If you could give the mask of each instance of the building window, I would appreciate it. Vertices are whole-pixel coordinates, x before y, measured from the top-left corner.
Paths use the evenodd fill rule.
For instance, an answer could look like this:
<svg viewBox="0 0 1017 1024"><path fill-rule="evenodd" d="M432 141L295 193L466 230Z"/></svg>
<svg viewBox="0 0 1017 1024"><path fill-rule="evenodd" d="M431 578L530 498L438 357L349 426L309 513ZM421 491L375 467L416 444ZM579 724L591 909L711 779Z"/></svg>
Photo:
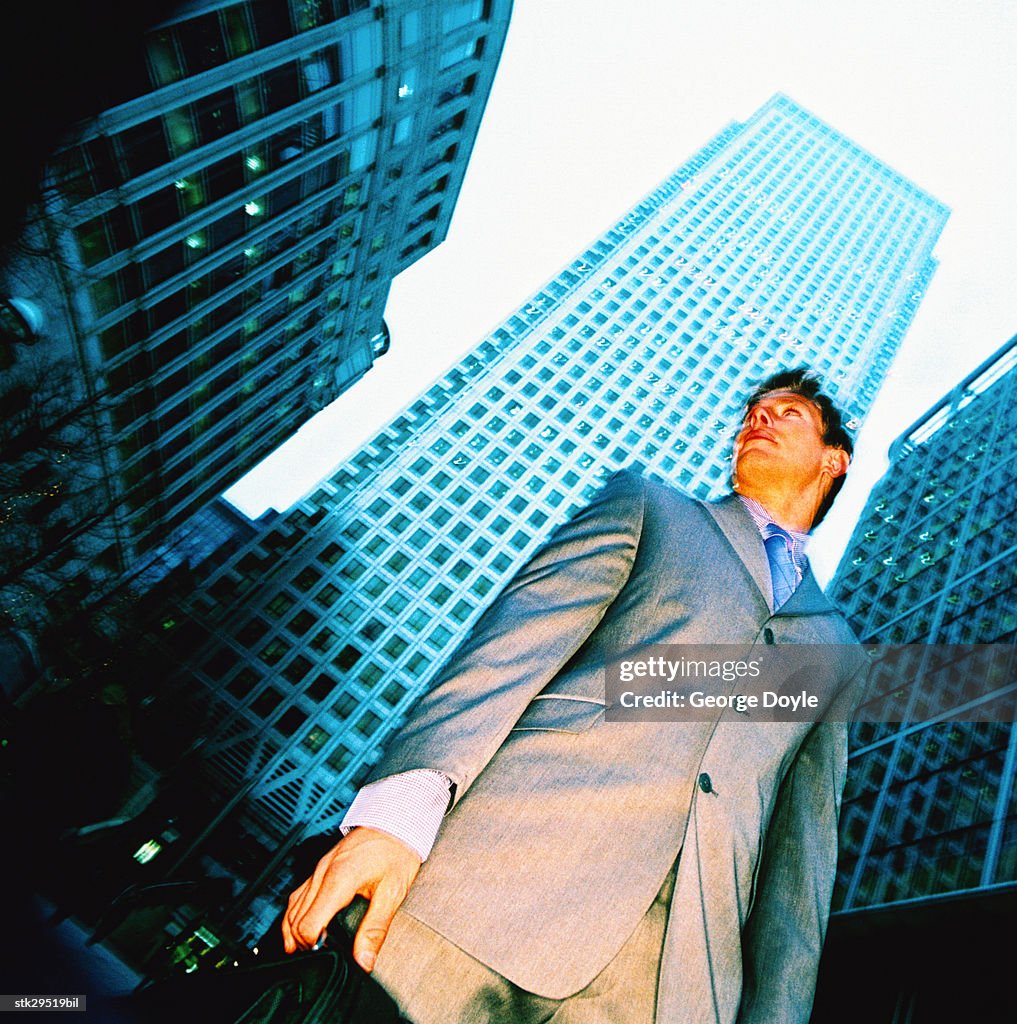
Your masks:
<svg viewBox="0 0 1017 1024"><path fill-rule="evenodd" d="M480 20L483 15L484 0L470 0L470 2L458 4L451 7L443 13L441 23L442 33L447 34L465 26Z"/></svg>
<svg viewBox="0 0 1017 1024"><path fill-rule="evenodd" d="M420 11L411 11L402 17L400 25L400 45L405 48L415 45L420 39Z"/></svg>

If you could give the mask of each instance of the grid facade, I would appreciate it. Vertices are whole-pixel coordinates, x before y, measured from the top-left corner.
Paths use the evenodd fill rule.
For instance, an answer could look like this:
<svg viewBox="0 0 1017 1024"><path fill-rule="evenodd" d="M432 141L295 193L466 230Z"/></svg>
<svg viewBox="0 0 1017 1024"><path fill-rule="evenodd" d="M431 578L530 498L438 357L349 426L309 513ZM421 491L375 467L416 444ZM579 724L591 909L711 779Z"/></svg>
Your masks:
<svg viewBox="0 0 1017 1024"><path fill-rule="evenodd" d="M930 252L946 218L944 206L783 96L776 96L746 122L729 125L506 319L320 486L209 577L186 609L174 609L174 621L186 621L186 685L203 707L212 701L218 731L205 747L210 785L228 793L246 786L248 827L276 845L299 822L320 831L335 825L388 735L501 586L556 526L590 498L606 476L621 466L635 467L706 498L727 490L732 438L751 384L783 365L809 361L824 371L833 390L860 422L935 264Z"/></svg>
<svg viewBox="0 0 1017 1024"><path fill-rule="evenodd" d="M1013 645L1017 636L1017 416L1017 336L958 385L890 448L891 468L875 488L830 588L864 643ZM971 710L959 706L926 722L909 707L900 709L917 724L854 725L852 758L841 825L841 860L835 908L847 910L1013 884L1017 879L1017 732L1013 727L1017 700L1011 676L986 674L981 692L974 696L981 722L966 721ZM909 700L923 699L919 688Z"/></svg>
<svg viewBox="0 0 1017 1024"><path fill-rule="evenodd" d="M110 478L122 504L121 565L159 544L367 371L390 342L382 315L392 277L444 239L506 32L510 0L398 0L383 6L370 0L200 0L148 34L145 70L132 99L99 114L53 162L44 215L33 229L41 250L56 253L44 305L63 307L62 323L101 415ZM39 292L40 269L32 265L11 288Z"/></svg>

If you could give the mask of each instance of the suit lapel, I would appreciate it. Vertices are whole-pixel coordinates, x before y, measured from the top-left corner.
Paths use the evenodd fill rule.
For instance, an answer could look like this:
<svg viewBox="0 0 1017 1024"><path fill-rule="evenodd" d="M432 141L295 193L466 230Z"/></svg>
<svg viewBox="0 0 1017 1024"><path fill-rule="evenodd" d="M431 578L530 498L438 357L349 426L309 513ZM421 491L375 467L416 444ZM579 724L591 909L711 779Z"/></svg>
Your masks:
<svg viewBox="0 0 1017 1024"><path fill-rule="evenodd" d="M716 502L704 503L754 582L772 614L773 610L772 584L769 565L759 531L739 498L735 495L730 495ZM781 615L809 615L834 613L834 610L821 591L810 568L792 595L776 614Z"/></svg>
<svg viewBox="0 0 1017 1024"><path fill-rule="evenodd" d="M806 572L801 583L787 601L776 614L780 616L785 615L795 615L799 616L808 615L834 614L836 610L829 602L820 588L810 568Z"/></svg>
<svg viewBox="0 0 1017 1024"><path fill-rule="evenodd" d="M769 566L761 536L750 516L737 496L731 495L716 502L704 503L755 584L771 612L773 608L772 589Z"/></svg>

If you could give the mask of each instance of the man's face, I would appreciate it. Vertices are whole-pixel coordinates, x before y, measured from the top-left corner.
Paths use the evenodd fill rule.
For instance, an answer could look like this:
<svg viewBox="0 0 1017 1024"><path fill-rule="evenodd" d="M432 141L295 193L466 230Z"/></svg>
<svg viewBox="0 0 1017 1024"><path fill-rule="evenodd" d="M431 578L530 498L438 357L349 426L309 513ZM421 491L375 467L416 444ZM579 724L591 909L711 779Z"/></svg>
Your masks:
<svg viewBox="0 0 1017 1024"><path fill-rule="evenodd" d="M822 416L818 407L807 398L786 389L766 393L747 413L734 445L734 479L742 484L787 486L795 484L803 488L818 478L825 467L829 469L829 453L835 450L824 445Z"/></svg>

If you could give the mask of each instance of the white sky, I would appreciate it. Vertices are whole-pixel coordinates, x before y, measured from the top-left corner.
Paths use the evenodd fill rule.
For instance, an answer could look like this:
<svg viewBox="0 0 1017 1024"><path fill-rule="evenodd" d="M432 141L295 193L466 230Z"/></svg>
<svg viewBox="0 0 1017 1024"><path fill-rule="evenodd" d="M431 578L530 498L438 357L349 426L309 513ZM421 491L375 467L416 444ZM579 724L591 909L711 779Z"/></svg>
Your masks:
<svg viewBox="0 0 1017 1024"><path fill-rule="evenodd" d="M861 435L849 482L810 549L821 582L831 575L870 489L885 470L888 444L945 392L1017 331L1017 172L1017 2L1007 0L786 0L689 3L679 0L516 0L504 52L447 240L395 280L386 313L393 344L368 375L227 494L249 516L294 503L648 191L731 120L742 120L780 90L947 204L953 212L937 247L939 268Z"/></svg>

